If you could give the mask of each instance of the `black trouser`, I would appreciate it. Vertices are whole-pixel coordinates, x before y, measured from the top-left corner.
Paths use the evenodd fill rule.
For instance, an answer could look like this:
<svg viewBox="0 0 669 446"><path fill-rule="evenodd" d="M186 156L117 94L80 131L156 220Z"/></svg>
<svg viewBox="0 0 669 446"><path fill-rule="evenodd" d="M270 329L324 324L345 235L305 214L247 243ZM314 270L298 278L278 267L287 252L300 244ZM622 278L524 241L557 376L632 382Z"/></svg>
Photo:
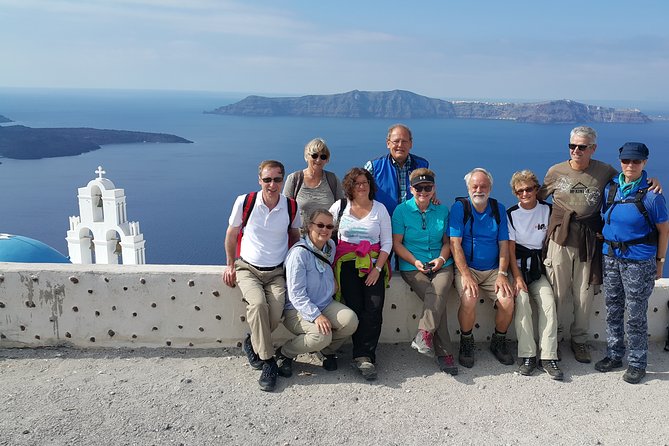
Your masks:
<svg viewBox="0 0 669 446"><path fill-rule="evenodd" d="M374 364L376 359L375 354L381 332L383 307L385 298L385 271L381 273L375 285L371 286L365 285L366 276L358 277L358 270L355 266L355 261L347 261L342 263L340 275L340 285L343 299L345 304L354 311L358 318L359 324L356 332L352 335L353 349L353 358L364 357L369 357Z"/></svg>

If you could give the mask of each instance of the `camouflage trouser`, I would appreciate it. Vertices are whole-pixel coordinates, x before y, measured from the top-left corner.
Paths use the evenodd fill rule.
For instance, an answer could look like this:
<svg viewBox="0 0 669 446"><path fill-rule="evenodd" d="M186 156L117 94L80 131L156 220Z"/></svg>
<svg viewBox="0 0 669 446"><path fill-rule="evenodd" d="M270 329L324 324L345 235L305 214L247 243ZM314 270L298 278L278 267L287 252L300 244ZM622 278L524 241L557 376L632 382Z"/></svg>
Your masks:
<svg viewBox="0 0 669 446"><path fill-rule="evenodd" d="M628 260L604 255L604 288L606 299L607 319L607 356L613 359L623 359L625 352L625 339L624 314L626 309L628 317L627 323L628 359L629 365L645 369L647 365L648 335L648 327L647 318L648 300L654 288L656 271L656 264L654 259L646 260Z"/></svg>

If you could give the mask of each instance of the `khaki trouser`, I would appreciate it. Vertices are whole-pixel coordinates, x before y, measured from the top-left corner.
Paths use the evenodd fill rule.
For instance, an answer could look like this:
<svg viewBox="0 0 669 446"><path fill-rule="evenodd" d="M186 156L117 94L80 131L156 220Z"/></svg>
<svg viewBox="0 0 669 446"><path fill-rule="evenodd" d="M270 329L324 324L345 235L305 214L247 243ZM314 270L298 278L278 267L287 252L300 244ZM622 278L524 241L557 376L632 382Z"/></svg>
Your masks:
<svg viewBox="0 0 669 446"><path fill-rule="evenodd" d="M243 299L247 304L247 319L251 332L251 340L254 350L263 361L274 357L274 351L271 338L271 334L278 326L281 320L285 302L286 288L283 265L268 271L262 271L241 259L235 260L236 279L242 293Z"/></svg>
<svg viewBox="0 0 669 446"><path fill-rule="evenodd" d="M530 297L536 302L538 313L538 330L541 353L540 360L557 360L557 320L555 300L551 286L543 274L539 279L532 282L528 285L528 292L522 291L516 296L514 321L518 344L518 358L537 357L537 348L534 336L532 313Z"/></svg>
<svg viewBox="0 0 669 446"><path fill-rule="evenodd" d="M401 276L424 303L422 316L419 322L418 328L434 334L434 350L436 356L444 356L453 353L452 345L448 328L447 314L446 310L448 293L453 284L453 264L441 269L434 274L431 281L424 273L417 271L402 271Z"/></svg>
<svg viewBox="0 0 669 446"><path fill-rule="evenodd" d="M321 334L316 324L303 319L298 311L294 309L285 309L284 327L297 336L284 344L281 350L282 354L290 358L294 358L300 354L320 351L325 355L334 354L351 335L356 331L358 324L358 318L352 310L338 301L332 301L321 313L331 322L332 328L331 334Z"/></svg>
<svg viewBox="0 0 669 446"><path fill-rule="evenodd" d="M590 263L579 261L579 248L567 246L561 246L550 239L545 264L547 273L547 277L553 288L556 298L556 305L558 316L560 312L560 306L564 304L571 294L573 298L573 322L570 328L570 335L572 342L586 343L588 336L590 317L594 295L594 286L589 284L590 268ZM558 337L560 339L563 325L560 321L558 329Z"/></svg>

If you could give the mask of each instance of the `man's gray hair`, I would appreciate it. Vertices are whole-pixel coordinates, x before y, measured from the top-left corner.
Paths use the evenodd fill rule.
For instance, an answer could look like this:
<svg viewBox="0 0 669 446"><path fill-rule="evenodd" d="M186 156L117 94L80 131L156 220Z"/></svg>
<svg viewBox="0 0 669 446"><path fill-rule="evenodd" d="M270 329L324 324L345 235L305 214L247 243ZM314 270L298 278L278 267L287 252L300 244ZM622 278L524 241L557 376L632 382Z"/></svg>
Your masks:
<svg viewBox="0 0 669 446"><path fill-rule="evenodd" d="M579 126L572 129L570 133L570 142L574 136L576 136L588 138L591 144L596 144L597 137L597 133L593 128L586 126Z"/></svg>
<svg viewBox="0 0 669 446"><path fill-rule="evenodd" d="M478 172L485 174L488 178L490 183L491 188L492 188L493 182L493 177L486 169L478 167L473 169L463 177L468 188L472 175Z"/></svg>

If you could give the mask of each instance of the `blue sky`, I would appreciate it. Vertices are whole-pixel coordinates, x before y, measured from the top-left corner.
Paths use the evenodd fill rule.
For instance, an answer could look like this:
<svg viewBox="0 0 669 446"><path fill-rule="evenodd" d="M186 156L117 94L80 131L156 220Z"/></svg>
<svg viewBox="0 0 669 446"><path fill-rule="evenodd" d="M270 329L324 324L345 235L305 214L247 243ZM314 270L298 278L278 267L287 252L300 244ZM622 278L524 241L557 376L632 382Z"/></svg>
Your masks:
<svg viewBox="0 0 669 446"><path fill-rule="evenodd" d="M106 88L192 90L292 95L337 93L352 90L381 90L404 89L429 96L453 99L552 99L646 101L669 102L669 1L652 1L445 1L352 1L324 2L316 0L274 1L182 0L0 0L0 87Z"/></svg>

